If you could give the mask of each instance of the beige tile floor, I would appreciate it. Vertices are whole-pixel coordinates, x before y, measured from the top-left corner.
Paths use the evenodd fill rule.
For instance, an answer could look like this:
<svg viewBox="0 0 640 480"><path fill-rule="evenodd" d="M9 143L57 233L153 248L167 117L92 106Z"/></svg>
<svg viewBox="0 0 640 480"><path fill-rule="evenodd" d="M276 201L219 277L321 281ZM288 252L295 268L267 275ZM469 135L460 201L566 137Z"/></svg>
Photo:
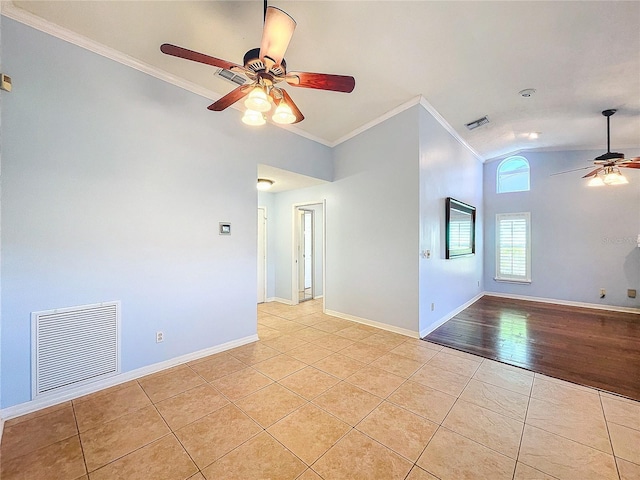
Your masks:
<svg viewBox="0 0 640 480"><path fill-rule="evenodd" d="M640 403L428 343L322 314L320 301L313 301L294 307L273 303L259 306L259 342L173 368L7 422L0 451L1 480L85 480L150 479L155 480L292 479L523 480L569 479L640 480Z"/></svg>

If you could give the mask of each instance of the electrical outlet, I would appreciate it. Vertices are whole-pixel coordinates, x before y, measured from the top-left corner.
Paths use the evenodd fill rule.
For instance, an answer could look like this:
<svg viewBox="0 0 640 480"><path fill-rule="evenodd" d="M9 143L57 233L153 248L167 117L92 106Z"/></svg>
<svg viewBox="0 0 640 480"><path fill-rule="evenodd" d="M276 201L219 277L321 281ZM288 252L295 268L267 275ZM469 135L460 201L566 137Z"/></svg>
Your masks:
<svg viewBox="0 0 640 480"><path fill-rule="evenodd" d="M161 331L157 331L156 334L156 343L160 343L163 342L164 338L163 332Z"/></svg>
<svg viewBox="0 0 640 480"><path fill-rule="evenodd" d="M434 311L435 309L435 303L431 303L431 311Z"/></svg>
<svg viewBox="0 0 640 480"><path fill-rule="evenodd" d="M637 289L628 289L627 292L628 297L631 298L636 298L637 291L635 290Z"/></svg>
<svg viewBox="0 0 640 480"><path fill-rule="evenodd" d="M600 298L605 298L606 294L606 290L603 288L601 288L600 291Z"/></svg>

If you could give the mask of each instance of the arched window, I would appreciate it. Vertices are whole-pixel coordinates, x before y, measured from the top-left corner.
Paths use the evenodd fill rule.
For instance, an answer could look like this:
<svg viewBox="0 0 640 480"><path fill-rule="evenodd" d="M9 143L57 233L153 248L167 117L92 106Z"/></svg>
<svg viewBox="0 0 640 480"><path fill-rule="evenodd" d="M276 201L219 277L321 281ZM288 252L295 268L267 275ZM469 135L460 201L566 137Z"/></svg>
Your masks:
<svg viewBox="0 0 640 480"><path fill-rule="evenodd" d="M521 156L513 156L507 158L500 163L497 170L497 193L518 192L530 190L530 168L527 159Z"/></svg>

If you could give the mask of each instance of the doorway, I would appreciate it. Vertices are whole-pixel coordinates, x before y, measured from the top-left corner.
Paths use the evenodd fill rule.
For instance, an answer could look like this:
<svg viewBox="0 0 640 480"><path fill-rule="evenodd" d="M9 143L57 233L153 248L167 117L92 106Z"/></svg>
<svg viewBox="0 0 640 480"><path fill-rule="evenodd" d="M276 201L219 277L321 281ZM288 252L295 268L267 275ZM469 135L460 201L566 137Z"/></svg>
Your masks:
<svg viewBox="0 0 640 480"><path fill-rule="evenodd" d="M298 282L298 302L302 302L314 299L314 272L315 250L314 238L315 234L314 219L314 211L306 208L297 208L298 220L298 234L299 238L297 248Z"/></svg>
<svg viewBox="0 0 640 480"><path fill-rule="evenodd" d="M266 300L266 265L267 261L266 234L266 207L258 207L257 224L257 276L257 303L264 303Z"/></svg>
<svg viewBox="0 0 640 480"><path fill-rule="evenodd" d="M293 204L293 240L292 263L292 299L294 305L303 302L324 297L324 260L325 238L325 202L320 200L315 202Z"/></svg>

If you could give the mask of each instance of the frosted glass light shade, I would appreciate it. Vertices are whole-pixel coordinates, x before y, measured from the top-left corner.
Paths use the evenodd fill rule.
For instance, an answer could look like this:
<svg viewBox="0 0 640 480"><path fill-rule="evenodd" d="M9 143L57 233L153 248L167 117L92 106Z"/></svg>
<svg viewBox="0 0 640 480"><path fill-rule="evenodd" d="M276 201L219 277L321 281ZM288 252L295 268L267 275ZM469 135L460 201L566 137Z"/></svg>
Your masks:
<svg viewBox="0 0 640 480"><path fill-rule="evenodd" d="M281 102L276 109L274 114L271 119L276 123L281 124L291 124L295 122L296 118L291 109L285 102Z"/></svg>
<svg viewBox="0 0 640 480"><path fill-rule="evenodd" d="M287 13L275 7L269 6L266 12L263 33L260 50L260 59L268 58L272 60L276 65L280 65L295 29L297 23Z"/></svg>
<svg viewBox="0 0 640 480"><path fill-rule="evenodd" d="M267 96L263 89L260 87L255 87L251 92L247 98L244 103L247 108L259 112L266 112L271 109L271 105Z"/></svg>
<svg viewBox="0 0 640 480"><path fill-rule="evenodd" d="M252 126L256 126L265 125L266 121L263 114L261 112L249 109L244 112L246 113L242 116L242 122L248 125Z"/></svg>
<svg viewBox="0 0 640 480"><path fill-rule="evenodd" d="M606 174L603 181L607 185L617 185L628 184L628 180L618 171L613 171Z"/></svg>
<svg viewBox="0 0 640 480"><path fill-rule="evenodd" d="M604 186L605 184L603 180L600 176L597 175L592 178L589 181L587 185L590 187Z"/></svg>

